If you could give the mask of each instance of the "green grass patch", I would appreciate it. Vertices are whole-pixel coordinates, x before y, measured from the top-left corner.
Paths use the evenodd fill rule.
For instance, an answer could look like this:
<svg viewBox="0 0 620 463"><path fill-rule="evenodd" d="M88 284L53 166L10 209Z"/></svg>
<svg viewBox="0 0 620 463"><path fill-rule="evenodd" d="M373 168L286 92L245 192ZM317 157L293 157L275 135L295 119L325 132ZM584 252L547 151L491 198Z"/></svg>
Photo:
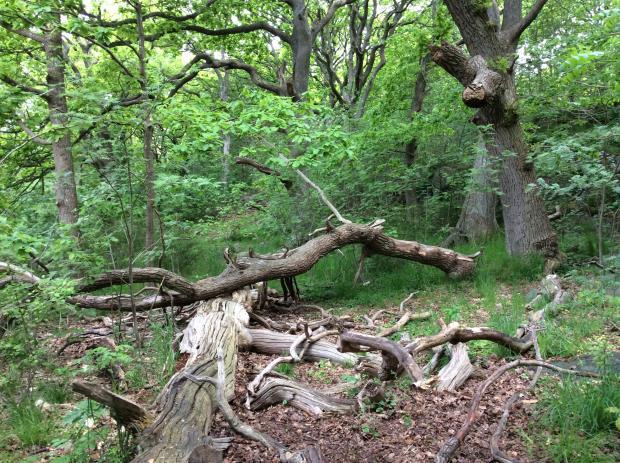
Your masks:
<svg viewBox="0 0 620 463"><path fill-rule="evenodd" d="M533 421L533 432L538 436L542 434L543 439L535 438L531 440L537 444L535 452L545 454L553 463L576 463L613 462L620 461L620 447L618 443L618 434L619 430L616 426L617 414L613 412L613 407L620 407L620 375L603 366L603 374L600 379L588 380L566 376L558 380L552 376L543 380L543 392L537 407L537 417Z"/></svg>

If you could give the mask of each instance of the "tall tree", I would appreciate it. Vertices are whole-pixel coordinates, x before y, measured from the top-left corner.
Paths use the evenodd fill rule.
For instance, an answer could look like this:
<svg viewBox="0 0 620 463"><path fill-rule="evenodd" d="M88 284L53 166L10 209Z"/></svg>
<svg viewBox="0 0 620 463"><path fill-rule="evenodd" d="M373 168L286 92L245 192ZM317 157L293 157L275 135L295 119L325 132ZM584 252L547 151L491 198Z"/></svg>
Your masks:
<svg viewBox="0 0 620 463"><path fill-rule="evenodd" d="M42 54L45 67L46 83L36 82L32 75L15 66L13 74L0 70L0 80L18 91L37 96L45 101L47 108L47 118L54 136L48 139L35 133L29 128L28 121L24 121L16 114L17 123L35 143L52 147L56 180L55 191L59 222L72 226L72 233L76 236L80 235L77 225L78 219L78 201L70 132L67 127L69 115L66 84L66 56L61 29L61 18L58 12L44 14L45 18L40 18L33 14L31 18L25 18L17 11L14 16L10 11L5 10L2 15L5 19L0 19L0 26L10 33L33 42Z"/></svg>
<svg viewBox="0 0 620 463"><path fill-rule="evenodd" d="M521 0L506 0L501 18L497 2L481 2L473 0L446 0L447 7L461 34L470 56L456 46L445 42L431 47L432 59L464 85L462 99L467 106L479 109L473 119L476 124L493 126L493 142L486 148L502 161L500 177L501 199L506 237L507 249L511 254L540 253L553 261L560 256L556 237L546 213L543 202L534 189L528 187L537 181L533 164L527 158L528 149L517 110L518 102L515 79L516 52L521 35L538 15L547 0L538 0L527 14L523 17Z"/></svg>

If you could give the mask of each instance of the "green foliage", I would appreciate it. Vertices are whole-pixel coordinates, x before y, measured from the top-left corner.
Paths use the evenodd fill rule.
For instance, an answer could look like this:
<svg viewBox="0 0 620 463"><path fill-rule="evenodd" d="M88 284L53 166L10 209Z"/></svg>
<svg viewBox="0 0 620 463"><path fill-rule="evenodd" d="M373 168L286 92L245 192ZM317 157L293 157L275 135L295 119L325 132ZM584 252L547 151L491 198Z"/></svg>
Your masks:
<svg viewBox="0 0 620 463"><path fill-rule="evenodd" d="M296 364L284 362L286 363L281 363L277 365L274 369L274 371L289 377L294 377L295 375L295 365Z"/></svg>
<svg viewBox="0 0 620 463"><path fill-rule="evenodd" d="M18 403L13 403L9 404L9 416L8 420L11 430L24 446L27 447L46 445L50 442L55 425L54 419L41 409L32 399L27 398Z"/></svg>
<svg viewBox="0 0 620 463"><path fill-rule="evenodd" d="M617 461L620 453L615 435L617 416L613 411L620 402L620 388L618 388L620 377L603 363L603 375L599 380L589 381L565 376L559 381L546 381L544 392L538 406L538 415L535 427L551 431L541 446L554 462L574 461L580 463Z"/></svg>

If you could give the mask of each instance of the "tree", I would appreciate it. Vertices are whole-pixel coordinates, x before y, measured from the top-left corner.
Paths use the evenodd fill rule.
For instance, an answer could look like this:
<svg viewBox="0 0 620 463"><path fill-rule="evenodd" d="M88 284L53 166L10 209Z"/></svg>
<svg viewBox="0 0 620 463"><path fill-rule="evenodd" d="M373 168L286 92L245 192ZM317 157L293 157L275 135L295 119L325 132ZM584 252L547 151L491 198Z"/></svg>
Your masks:
<svg viewBox="0 0 620 463"><path fill-rule="evenodd" d="M519 119L515 75L516 53L520 36L538 15L547 0L538 0L526 15L522 17L522 5L520 0L505 1L501 23L499 10L495 1L488 4L471 0L465 1L447 0L446 5L461 34L470 56L466 55L460 48L445 42L431 47L432 59L465 86L462 96L463 102L470 107L479 109L473 119L474 123L481 125L491 125L493 130L493 142L486 147L494 157L501 160L500 185L507 249L512 254L541 253L552 262L560 257L556 235L553 231L542 201L535 188L529 187L537 181L533 163L528 159L527 146Z"/></svg>
<svg viewBox="0 0 620 463"><path fill-rule="evenodd" d="M28 121L22 121L16 114L16 122L33 142L51 147L54 160L56 203L58 210L59 223L70 225L73 235L78 236L79 232L77 225L79 215L78 206L78 199L72 150L71 134L67 127L69 117L65 71L67 59L63 42L60 13L56 12L39 15L33 14L31 18L24 18L16 12L4 9L2 16L7 19L0 20L0 26L11 34L35 42L39 52L43 54L43 61L45 65L45 83L39 82L29 73L23 74L16 65L11 72L0 71L0 80L20 92L38 97L45 101L47 108L47 122L51 125L52 137L48 139L35 133L28 125Z"/></svg>

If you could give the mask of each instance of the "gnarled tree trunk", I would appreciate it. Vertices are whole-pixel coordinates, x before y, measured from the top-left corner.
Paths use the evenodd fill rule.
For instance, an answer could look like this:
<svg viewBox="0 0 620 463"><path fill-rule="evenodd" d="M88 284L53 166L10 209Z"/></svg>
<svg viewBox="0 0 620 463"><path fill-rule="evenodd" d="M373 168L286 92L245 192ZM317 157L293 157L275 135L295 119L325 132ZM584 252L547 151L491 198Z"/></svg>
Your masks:
<svg viewBox="0 0 620 463"><path fill-rule="evenodd" d="M535 18L547 0L538 0L528 14L522 18L520 0L509 0L504 3L503 23L500 24L499 11L495 1L485 4L471 0L447 0L446 3L452 17L460 31L469 52L469 57L457 47L444 42L439 46L431 46L432 59L463 84L465 88L462 97L466 105L475 108L480 108L473 120L476 124L491 125L493 129L494 147L502 162L500 177L501 199L508 251L512 254L540 253L553 262L560 257L556 236L552 229L542 201L535 190L528 187L536 182L535 168L527 158L527 147L517 112L517 97L514 71L515 55L520 35Z"/></svg>

